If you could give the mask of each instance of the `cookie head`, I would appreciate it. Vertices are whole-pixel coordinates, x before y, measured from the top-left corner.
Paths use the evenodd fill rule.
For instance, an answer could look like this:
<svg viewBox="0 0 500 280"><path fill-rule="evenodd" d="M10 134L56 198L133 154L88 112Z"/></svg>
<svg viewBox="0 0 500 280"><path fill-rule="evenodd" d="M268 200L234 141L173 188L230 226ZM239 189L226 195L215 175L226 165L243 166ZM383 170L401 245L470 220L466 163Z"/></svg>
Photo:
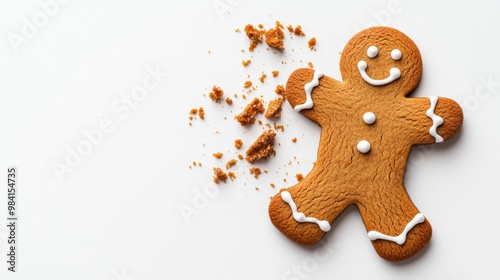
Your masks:
<svg viewBox="0 0 500 280"><path fill-rule="evenodd" d="M362 31L355 35L347 44L343 51L340 64L342 77L345 83L359 85L355 88L378 88L377 92L381 93L399 95L405 96L412 92L419 83L422 73L422 62L419 50L413 41L403 33L395 29L387 27L373 27Z"/></svg>

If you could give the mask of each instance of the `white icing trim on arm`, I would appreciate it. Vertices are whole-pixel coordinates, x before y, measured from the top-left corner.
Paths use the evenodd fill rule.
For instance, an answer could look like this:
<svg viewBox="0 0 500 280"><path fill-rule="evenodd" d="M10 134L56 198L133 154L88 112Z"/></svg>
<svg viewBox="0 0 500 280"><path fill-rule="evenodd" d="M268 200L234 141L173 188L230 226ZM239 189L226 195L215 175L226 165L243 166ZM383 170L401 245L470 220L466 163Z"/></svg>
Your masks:
<svg viewBox="0 0 500 280"><path fill-rule="evenodd" d="M377 231L369 231L368 234L369 239L373 241L374 240L381 239L391 241L396 243L400 245L402 245L405 243L407 234L410 230L418 224L423 223L425 219L424 215L420 213L419 213L415 215L415 216L406 226L402 233L397 236L391 236L381 233Z"/></svg>
<svg viewBox="0 0 500 280"><path fill-rule="evenodd" d="M325 220L318 220L317 218L311 217L307 217L304 213L300 212L298 212L297 207L295 203L292 198L291 194L287 191L282 191L281 194L282 200L286 202L290 207L292 211L294 219L298 222L302 223L304 222L315 223L319 226L322 231L327 232L331 229L331 226L329 222Z"/></svg>
<svg viewBox="0 0 500 280"><path fill-rule="evenodd" d="M306 93L306 101L302 104L295 106L294 109L295 111L299 112L304 109L309 109L313 107L313 102L311 94L312 94L312 90L317 86L319 85L319 79L323 77L323 73L321 71L317 70L314 72L314 76L312 81L308 83L304 86L304 89Z"/></svg>
<svg viewBox="0 0 500 280"><path fill-rule="evenodd" d="M397 68L391 68L389 72L390 72L388 77L384 79L380 80L372 79L366 72L367 65L366 61L362 60L358 62L358 69L362 78L368 83L375 86L379 86L388 84L396 80L401 77L401 71Z"/></svg>
<svg viewBox="0 0 500 280"><path fill-rule="evenodd" d="M430 108L426 111L426 115L430 118L431 118L433 123L430 129L429 130L430 135L434 137L436 141L435 140L436 143L443 142L444 139L437 132L437 127L438 127L444 123L444 122L443 118L439 116L434 113L436 105L437 105L438 97L436 96L432 96L428 99L430 99Z"/></svg>

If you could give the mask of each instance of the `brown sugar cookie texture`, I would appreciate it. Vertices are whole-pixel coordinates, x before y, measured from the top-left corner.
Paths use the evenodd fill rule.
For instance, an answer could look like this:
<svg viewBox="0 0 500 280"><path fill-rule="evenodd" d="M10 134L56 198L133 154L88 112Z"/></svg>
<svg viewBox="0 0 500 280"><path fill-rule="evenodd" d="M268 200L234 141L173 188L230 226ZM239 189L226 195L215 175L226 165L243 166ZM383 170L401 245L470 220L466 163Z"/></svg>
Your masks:
<svg viewBox="0 0 500 280"><path fill-rule="evenodd" d="M408 155L413 145L438 143L453 137L461 127L463 120L462 110L456 102L444 97L414 98L408 97L418 85L422 74L422 62L419 50L411 39L396 29L385 27L373 27L356 34L347 44L342 53L340 63L342 82L327 76L317 69L301 68L292 73L286 84L286 96L293 109L322 127L316 163L310 173L294 186L282 190L272 198L269 208L269 213L272 223L287 237L302 245L316 244L332 229L331 225L347 207L353 204L358 208L366 228L368 238L379 255L388 261L401 261L409 258L419 252L428 244L432 234L432 228L427 218L413 204L403 184Z"/></svg>

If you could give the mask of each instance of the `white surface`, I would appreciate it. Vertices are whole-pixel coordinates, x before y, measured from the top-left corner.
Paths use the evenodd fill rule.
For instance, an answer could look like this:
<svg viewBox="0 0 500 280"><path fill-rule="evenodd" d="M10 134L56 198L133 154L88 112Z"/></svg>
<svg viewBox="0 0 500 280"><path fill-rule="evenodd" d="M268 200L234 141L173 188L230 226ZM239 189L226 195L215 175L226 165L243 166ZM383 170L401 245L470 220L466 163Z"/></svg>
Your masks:
<svg viewBox="0 0 500 280"><path fill-rule="evenodd" d="M452 1L306 1L282 2L233 0L179 1L95 1L67 1L16 51L8 39L11 33L21 34L25 21L43 11L38 1L2 1L0 5L0 129L0 173L5 183L7 166L16 165L19 169L19 192L18 273L9 273L5 262L7 229L0 226L0 279L311 279L494 279L500 274L497 255L500 249L498 172L500 125L500 74L499 3L492 1L478 1L462 4ZM307 174L315 160L319 128L285 104L281 123L286 125L285 133L278 132L277 156L257 166L269 171L256 180L248 172L249 165L240 161L233 169L239 172L237 180L218 187L219 191L205 201L197 199L197 193L212 189L211 169L236 156L233 140L241 137L247 145L262 131L259 127L243 128L232 119L249 100L241 100L242 86L247 74L258 87L248 98L262 95L267 102L273 98L276 84L283 84L290 73L310 61L327 75L339 79L339 53L347 40L364 27L373 24L384 24L400 29L417 43L424 61L424 76L415 96L441 95L455 99L462 105L466 116L462 131L456 138L443 144L416 148L411 154L405 184L414 202L432 223L434 231L431 243L422 254L408 262L395 264L380 259L373 250L357 210L350 207L334 225L323 248L304 248L290 242L273 227L267 216L268 199L280 188L296 184L295 173ZM268 52L262 44L252 53L240 51L249 47L245 34L233 32L249 23L273 26L276 19L287 25L302 25L306 38L286 37L286 50L282 56ZM98 129L101 121L109 129L86 156L59 180L52 167L54 162L65 163L69 148L74 149L86 140L81 131ZM147 67L170 73L133 108L126 107L122 101L148 74ZM205 96L215 84L230 94L239 94L233 106L214 104ZM189 109L203 105L207 115L205 120L193 120L193 127L188 126ZM0 225L6 223L6 186L4 182L0 192ZM203 208L186 222L179 209L186 206ZM312 35L318 39L317 52L309 52L306 41ZM265 85L257 80L263 70L268 74ZM222 160L215 160L210 154L220 151L225 154ZM232 10L219 15L215 5ZM241 67L241 60L253 59L249 67ZM202 162L203 166L189 169L192 161ZM271 78L271 70L281 70L278 78ZM484 80L496 82L485 87Z"/></svg>

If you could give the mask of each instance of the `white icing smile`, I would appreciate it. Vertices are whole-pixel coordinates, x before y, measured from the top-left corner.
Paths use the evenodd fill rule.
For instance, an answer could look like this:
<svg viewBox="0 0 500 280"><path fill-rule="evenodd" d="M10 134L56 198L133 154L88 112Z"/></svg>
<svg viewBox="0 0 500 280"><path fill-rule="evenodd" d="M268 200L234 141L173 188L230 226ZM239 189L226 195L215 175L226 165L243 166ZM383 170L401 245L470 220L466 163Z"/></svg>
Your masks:
<svg viewBox="0 0 500 280"><path fill-rule="evenodd" d="M366 72L367 62L363 60L358 62L358 69L362 78L368 83L375 86L379 86L388 84L396 80L401 77L401 71L397 68L391 68L389 71L389 77L379 80L371 78ZM370 46L367 51L368 58L375 58L378 54L378 48L375 46ZM402 55L400 50L396 49L391 52L391 58L396 61L400 59Z"/></svg>

